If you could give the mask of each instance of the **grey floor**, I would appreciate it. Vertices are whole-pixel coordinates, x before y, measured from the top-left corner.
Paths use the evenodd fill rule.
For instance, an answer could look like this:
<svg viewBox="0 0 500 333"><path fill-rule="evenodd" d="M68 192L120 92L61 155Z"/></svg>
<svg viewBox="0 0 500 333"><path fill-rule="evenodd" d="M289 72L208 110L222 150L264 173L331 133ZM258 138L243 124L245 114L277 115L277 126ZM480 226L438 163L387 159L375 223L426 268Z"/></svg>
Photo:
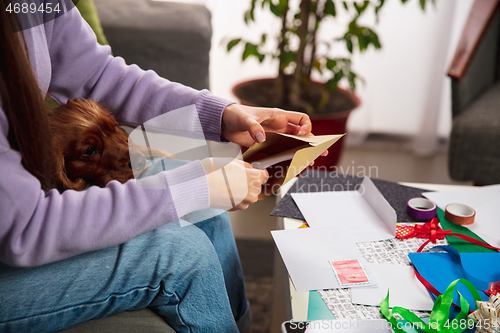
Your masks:
<svg viewBox="0 0 500 333"><path fill-rule="evenodd" d="M345 147L338 166L339 173L354 175L362 174L372 177L397 182L407 182L449 184L468 184L453 181L448 177L446 147L443 142L435 155L428 157L415 156L410 149L410 142L404 138L379 135L373 135L363 144L356 147ZM249 239L272 240L270 232L276 228L276 218L269 215L275 205L275 197L272 196L264 200L251 205L247 210L230 213L234 234L237 239Z"/></svg>

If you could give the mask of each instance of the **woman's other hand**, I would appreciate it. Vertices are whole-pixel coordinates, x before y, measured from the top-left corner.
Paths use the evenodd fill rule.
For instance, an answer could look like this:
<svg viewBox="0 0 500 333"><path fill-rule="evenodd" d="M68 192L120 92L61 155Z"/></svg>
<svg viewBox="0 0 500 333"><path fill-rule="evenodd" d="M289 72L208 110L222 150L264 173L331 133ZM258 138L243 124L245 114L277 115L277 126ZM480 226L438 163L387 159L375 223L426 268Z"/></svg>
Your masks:
<svg viewBox="0 0 500 333"><path fill-rule="evenodd" d="M261 170L253 168L249 163L239 160L234 160L227 158L207 158L201 161L206 171L210 195L210 207L227 210L244 210L252 203L257 201L262 188L262 184L266 183L269 177L267 170Z"/></svg>

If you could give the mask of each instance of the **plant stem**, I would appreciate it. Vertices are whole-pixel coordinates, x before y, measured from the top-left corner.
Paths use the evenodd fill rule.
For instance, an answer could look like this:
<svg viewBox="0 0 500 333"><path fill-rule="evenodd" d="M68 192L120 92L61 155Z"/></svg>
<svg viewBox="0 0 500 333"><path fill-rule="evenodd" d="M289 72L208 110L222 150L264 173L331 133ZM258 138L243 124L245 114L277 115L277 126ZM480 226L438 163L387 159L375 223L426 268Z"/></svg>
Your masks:
<svg viewBox="0 0 500 333"><path fill-rule="evenodd" d="M278 46L279 50L279 67L277 87L277 91L278 105L289 105L288 96L288 88L284 71L283 56L285 51L285 47L287 43L286 38L286 34L288 30L287 23L287 16L289 11L289 7L287 3L285 11L283 15L282 20L281 39Z"/></svg>
<svg viewBox="0 0 500 333"><path fill-rule="evenodd" d="M309 21L311 5L311 0L302 0L300 4L300 12L299 16L301 23L297 30L297 35L299 36L300 40L299 46L296 55L296 67L290 82L290 88L288 98L292 107L306 107L306 103L302 98L302 85L304 61L304 55L308 41L309 27Z"/></svg>
<svg viewBox="0 0 500 333"><path fill-rule="evenodd" d="M322 6L319 6L320 2L320 0L318 0L315 15L315 20L313 33L311 43L311 51L310 55L309 62L305 71L304 70L304 75L310 83L311 79L311 75L316 55L316 46L317 34L319 27L319 25L323 18L323 12L322 14L323 9Z"/></svg>

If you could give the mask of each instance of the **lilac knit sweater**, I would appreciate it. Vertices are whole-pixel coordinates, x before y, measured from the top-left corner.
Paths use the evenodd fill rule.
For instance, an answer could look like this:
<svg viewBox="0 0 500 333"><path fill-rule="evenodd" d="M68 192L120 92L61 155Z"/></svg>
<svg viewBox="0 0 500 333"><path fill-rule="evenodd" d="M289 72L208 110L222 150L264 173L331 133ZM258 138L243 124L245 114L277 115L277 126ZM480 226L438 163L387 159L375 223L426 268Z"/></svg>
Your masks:
<svg viewBox="0 0 500 333"><path fill-rule="evenodd" d="M209 191L205 173L200 162L193 162L171 171L161 173L167 185L165 190L142 189L132 180L123 185L113 180L104 188L93 187L83 192L68 190L61 194L54 189L46 195L41 189L39 181L22 167L20 154L10 148L7 138L8 124L5 113L0 109L0 260L12 266L34 266L59 260L85 252L104 248L122 243L142 233L176 220L189 212L209 207ZM127 66L122 58L110 56L110 47L98 45L91 29L81 17L77 9L73 9L56 19L23 32L33 69L43 92L50 92L60 103L76 97L96 99L118 113L114 115L120 123L136 126L163 113L192 104L196 105L206 138L216 140L220 139L222 110L231 102L214 97L207 90L199 91L162 79L152 71L144 71L135 65ZM191 130L187 124L185 130Z"/></svg>

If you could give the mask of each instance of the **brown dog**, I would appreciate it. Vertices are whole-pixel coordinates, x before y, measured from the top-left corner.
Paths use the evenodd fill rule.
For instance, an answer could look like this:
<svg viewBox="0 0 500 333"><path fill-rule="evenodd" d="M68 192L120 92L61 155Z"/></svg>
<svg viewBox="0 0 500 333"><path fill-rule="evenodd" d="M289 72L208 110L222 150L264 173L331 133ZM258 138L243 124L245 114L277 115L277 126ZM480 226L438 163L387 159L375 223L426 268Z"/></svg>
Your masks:
<svg viewBox="0 0 500 333"><path fill-rule="evenodd" d="M49 113L49 120L53 136L53 143L57 164L58 188L62 190L66 189L83 190L90 184L94 184L103 187L111 180L117 180L123 184L134 177L133 165L138 173L144 172L147 168L146 154L149 158L161 157L172 158L168 153L135 145L131 141L130 150L127 133L118 124L110 112L96 102L82 99L75 99L69 101Z"/></svg>

